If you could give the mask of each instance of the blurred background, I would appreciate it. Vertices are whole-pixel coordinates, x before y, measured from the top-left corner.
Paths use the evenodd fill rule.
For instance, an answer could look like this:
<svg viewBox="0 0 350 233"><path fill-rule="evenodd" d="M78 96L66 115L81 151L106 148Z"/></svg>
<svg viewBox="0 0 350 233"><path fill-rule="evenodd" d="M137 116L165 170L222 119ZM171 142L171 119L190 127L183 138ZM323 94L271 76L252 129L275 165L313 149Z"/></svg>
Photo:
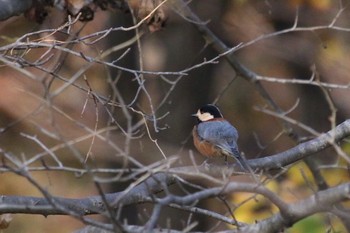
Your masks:
<svg viewBox="0 0 350 233"><path fill-rule="evenodd" d="M65 166L83 168L82 162L86 159L89 166L96 168L138 167L159 161L167 157L176 156L180 158L178 165L192 164L191 155L199 165L203 160L192 145L191 131L196 121L189 116L205 103L216 103L224 115L239 131L239 146L248 158L256 158L277 153L294 146L298 143L283 132L282 120L254 109L269 107L256 86L237 74L223 57L209 65L202 63L219 55L204 38L192 21L185 18L180 10L169 2L163 7L167 20L160 30L146 30L139 41L123 47L102 60L114 63L114 68L105 64L91 64L82 58L59 49L48 52L48 48L33 48L19 51L1 50L4 55L35 62L47 52L53 55L41 68L25 67L26 71L32 73L31 77L8 64L2 63L0 70L0 149L22 162L38 156L28 167L53 166L59 165L52 155L39 155L49 149ZM189 6L228 47L234 47L243 42L243 47L233 53L239 62L260 76L275 78L260 82L277 105L284 111L289 111L288 116L320 133L332 129L331 113L336 113L335 123L339 124L350 115L349 89L350 57L350 16L349 1L313 0L262 1L258 0L202 0L190 2ZM13 17L0 23L0 46L6 46L28 32L43 31L28 38L34 41L67 41L71 38L65 33L50 33L43 30L57 28L64 24L66 16L59 10L51 8L42 24L35 23L22 16ZM90 176L61 171L32 171L33 177L53 195L76 198L98 194ZM70 232L84 225L69 217L52 216L14 215L12 223L6 232ZM90 22L78 22L72 26L71 35L82 37L107 29L133 26L135 20L130 12L121 10L105 11L98 9ZM284 195L287 200L295 201L312 193L304 178L311 177L306 166L301 163L269 184L271 189ZM79 43L65 46L86 56L97 57L104 51L130 40L135 36L135 30L116 30L94 43ZM0 193L4 195L22 195L43 196L26 179L8 172L0 173L1 180ZM261 200L262 205L253 205L236 214L240 221L254 222L260 212L270 214L275 208ZM318 215L295 227L289 232L318 232L327 228L315 228L326 218ZM142 225L142 219L147 219L147 206L138 208L129 207L124 211L129 223ZM313 158L323 165L334 164L344 164L331 149L318 154ZM336 169L324 169L324 174L331 186L348 180L346 173ZM108 182L103 185L106 192L120 191L127 187L128 182ZM313 85L286 83L307 81L313 77L323 83L336 84L323 88ZM209 230L215 221L197 217L198 230ZM100 99L91 98L88 89L108 100L115 101L117 106L106 104ZM293 129L302 138L315 136L293 124ZM214 200L199 204L210 208L219 208ZM180 226L186 221L185 214L183 219L174 220L172 224ZM245 195L233 195L232 201L241 202ZM138 76L133 70L152 71ZM202 65L185 72L180 72L198 64ZM148 134L142 118L147 119ZM290 31L296 20L298 28ZM67 85L68 80L73 80L74 85ZM334 223L338 229L342 229L339 223ZM292 195L290 189L294 190L297 195ZM173 72L171 75L158 72ZM334 27L327 28L334 21ZM137 5L138 1L129 1ZM135 111L144 112L144 116Z"/></svg>

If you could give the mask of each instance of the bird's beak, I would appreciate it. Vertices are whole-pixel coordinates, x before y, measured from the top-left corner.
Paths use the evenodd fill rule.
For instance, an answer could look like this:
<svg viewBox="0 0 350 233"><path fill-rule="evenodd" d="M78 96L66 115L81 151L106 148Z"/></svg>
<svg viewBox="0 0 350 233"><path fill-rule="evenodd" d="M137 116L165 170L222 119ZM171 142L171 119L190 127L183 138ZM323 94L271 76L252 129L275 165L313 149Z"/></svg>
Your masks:
<svg viewBox="0 0 350 233"><path fill-rule="evenodd" d="M196 112L195 114L191 114L192 117L197 117L198 115Z"/></svg>

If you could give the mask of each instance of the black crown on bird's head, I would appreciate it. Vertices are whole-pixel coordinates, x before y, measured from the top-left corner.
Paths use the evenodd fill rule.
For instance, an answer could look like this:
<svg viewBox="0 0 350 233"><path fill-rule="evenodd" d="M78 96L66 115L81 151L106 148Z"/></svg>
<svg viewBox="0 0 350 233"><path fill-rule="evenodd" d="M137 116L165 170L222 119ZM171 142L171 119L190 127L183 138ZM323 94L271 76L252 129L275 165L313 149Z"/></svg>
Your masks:
<svg viewBox="0 0 350 233"><path fill-rule="evenodd" d="M191 116L197 117L198 121L201 122L209 121L216 118L223 118L223 116L217 106L213 104L209 104L202 106L197 112Z"/></svg>

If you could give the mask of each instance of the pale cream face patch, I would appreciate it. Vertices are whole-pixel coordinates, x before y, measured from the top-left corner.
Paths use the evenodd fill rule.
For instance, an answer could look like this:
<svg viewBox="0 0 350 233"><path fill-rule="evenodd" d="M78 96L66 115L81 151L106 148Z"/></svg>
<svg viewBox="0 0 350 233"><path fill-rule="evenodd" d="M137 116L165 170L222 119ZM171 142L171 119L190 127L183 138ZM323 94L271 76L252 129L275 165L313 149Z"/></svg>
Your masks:
<svg viewBox="0 0 350 233"><path fill-rule="evenodd" d="M214 119L214 116L212 114L205 112L206 113L201 113L199 109L196 114L196 115L200 121L204 122L207 121Z"/></svg>

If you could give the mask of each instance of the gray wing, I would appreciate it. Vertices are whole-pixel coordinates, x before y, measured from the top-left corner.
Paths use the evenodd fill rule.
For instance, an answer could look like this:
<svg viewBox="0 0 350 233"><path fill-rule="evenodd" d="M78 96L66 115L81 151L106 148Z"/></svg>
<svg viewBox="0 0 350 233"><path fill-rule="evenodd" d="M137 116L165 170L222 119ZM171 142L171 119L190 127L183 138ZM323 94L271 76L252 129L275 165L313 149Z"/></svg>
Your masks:
<svg viewBox="0 0 350 233"><path fill-rule="evenodd" d="M225 151L237 157L240 155L237 144L238 134L236 128L232 126L229 122L225 121L210 121L208 122L203 122L198 125L198 133L201 138L207 141L211 142L219 147Z"/></svg>
<svg viewBox="0 0 350 233"><path fill-rule="evenodd" d="M197 127L198 135L204 140L211 142L216 145L227 153L227 155L230 155L235 158L238 163L241 167L243 169L248 171L254 175L254 173L240 153L237 145L238 135L236 128L226 121L210 121L208 122L204 122L200 123Z"/></svg>

